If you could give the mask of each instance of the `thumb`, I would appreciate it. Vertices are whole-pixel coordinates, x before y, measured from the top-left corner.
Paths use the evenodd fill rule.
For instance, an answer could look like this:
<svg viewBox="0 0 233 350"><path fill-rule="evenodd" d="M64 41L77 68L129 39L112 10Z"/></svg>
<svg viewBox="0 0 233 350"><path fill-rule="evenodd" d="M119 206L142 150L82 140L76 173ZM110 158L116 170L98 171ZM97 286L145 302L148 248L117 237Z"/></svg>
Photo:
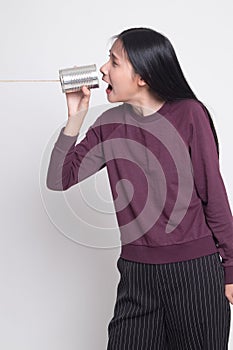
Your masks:
<svg viewBox="0 0 233 350"><path fill-rule="evenodd" d="M226 284L225 287L225 295L229 302L233 305L233 284L229 285Z"/></svg>
<svg viewBox="0 0 233 350"><path fill-rule="evenodd" d="M229 302L233 305L233 296L231 295L225 295Z"/></svg>

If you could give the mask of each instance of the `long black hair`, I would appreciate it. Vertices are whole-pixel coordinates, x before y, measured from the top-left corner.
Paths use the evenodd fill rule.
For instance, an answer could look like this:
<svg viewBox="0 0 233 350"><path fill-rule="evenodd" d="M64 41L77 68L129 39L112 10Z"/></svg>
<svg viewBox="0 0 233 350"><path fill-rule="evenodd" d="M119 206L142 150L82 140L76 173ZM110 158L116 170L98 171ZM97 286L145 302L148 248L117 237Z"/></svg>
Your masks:
<svg viewBox="0 0 233 350"><path fill-rule="evenodd" d="M120 39L127 54L128 58L131 63L135 73L138 73L147 84L153 92L166 101L171 101L185 99L194 99L201 103L207 113L215 141L217 150L218 158L219 156L219 144L217 135L212 118L206 106L197 98L186 80L181 68L174 49L168 38L162 34L152 29L140 27L127 29L118 34L111 37L111 39Z"/></svg>

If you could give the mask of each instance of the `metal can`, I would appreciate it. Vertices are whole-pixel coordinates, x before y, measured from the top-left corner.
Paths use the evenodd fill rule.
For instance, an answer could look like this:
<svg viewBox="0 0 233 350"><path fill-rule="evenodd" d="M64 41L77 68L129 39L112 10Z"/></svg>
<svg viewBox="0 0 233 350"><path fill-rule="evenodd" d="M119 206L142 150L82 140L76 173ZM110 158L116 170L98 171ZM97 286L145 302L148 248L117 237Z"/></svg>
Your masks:
<svg viewBox="0 0 233 350"><path fill-rule="evenodd" d="M64 93L74 92L77 91L81 90L81 87L85 85L89 88L98 88L99 86L99 81L97 73L97 68L95 64L90 65L77 67L76 67L61 69L59 71L59 77L61 84L63 94Z"/></svg>

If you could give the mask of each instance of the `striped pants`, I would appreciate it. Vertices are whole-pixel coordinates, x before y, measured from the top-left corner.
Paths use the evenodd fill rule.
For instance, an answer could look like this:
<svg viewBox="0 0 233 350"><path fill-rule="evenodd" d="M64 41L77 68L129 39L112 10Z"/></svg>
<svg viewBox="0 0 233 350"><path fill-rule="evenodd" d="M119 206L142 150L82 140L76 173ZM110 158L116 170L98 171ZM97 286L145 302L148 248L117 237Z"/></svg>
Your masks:
<svg viewBox="0 0 233 350"><path fill-rule="evenodd" d="M231 314L230 304L225 295L224 270L218 253L205 256L187 261L163 264L148 264L129 261L120 257L117 262L117 267L120 273L120 280L118 286L114 314L108 326L108 339L107 350L227 350L230 330Z"/></svg>

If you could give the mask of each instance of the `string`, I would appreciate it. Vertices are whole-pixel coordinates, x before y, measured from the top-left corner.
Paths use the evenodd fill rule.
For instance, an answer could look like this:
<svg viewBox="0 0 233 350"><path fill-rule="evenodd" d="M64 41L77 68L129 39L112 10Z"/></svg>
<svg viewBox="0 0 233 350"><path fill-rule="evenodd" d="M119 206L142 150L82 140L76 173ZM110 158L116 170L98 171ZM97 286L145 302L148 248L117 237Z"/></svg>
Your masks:
<svg viewBox="0 0 233 350"><path fill-rule="evenodd" d="M11 82L9 83L16 82L58 82L61 80L37 80L26 79L22 80L0 80L0 84L2 82Z"/></svg>

